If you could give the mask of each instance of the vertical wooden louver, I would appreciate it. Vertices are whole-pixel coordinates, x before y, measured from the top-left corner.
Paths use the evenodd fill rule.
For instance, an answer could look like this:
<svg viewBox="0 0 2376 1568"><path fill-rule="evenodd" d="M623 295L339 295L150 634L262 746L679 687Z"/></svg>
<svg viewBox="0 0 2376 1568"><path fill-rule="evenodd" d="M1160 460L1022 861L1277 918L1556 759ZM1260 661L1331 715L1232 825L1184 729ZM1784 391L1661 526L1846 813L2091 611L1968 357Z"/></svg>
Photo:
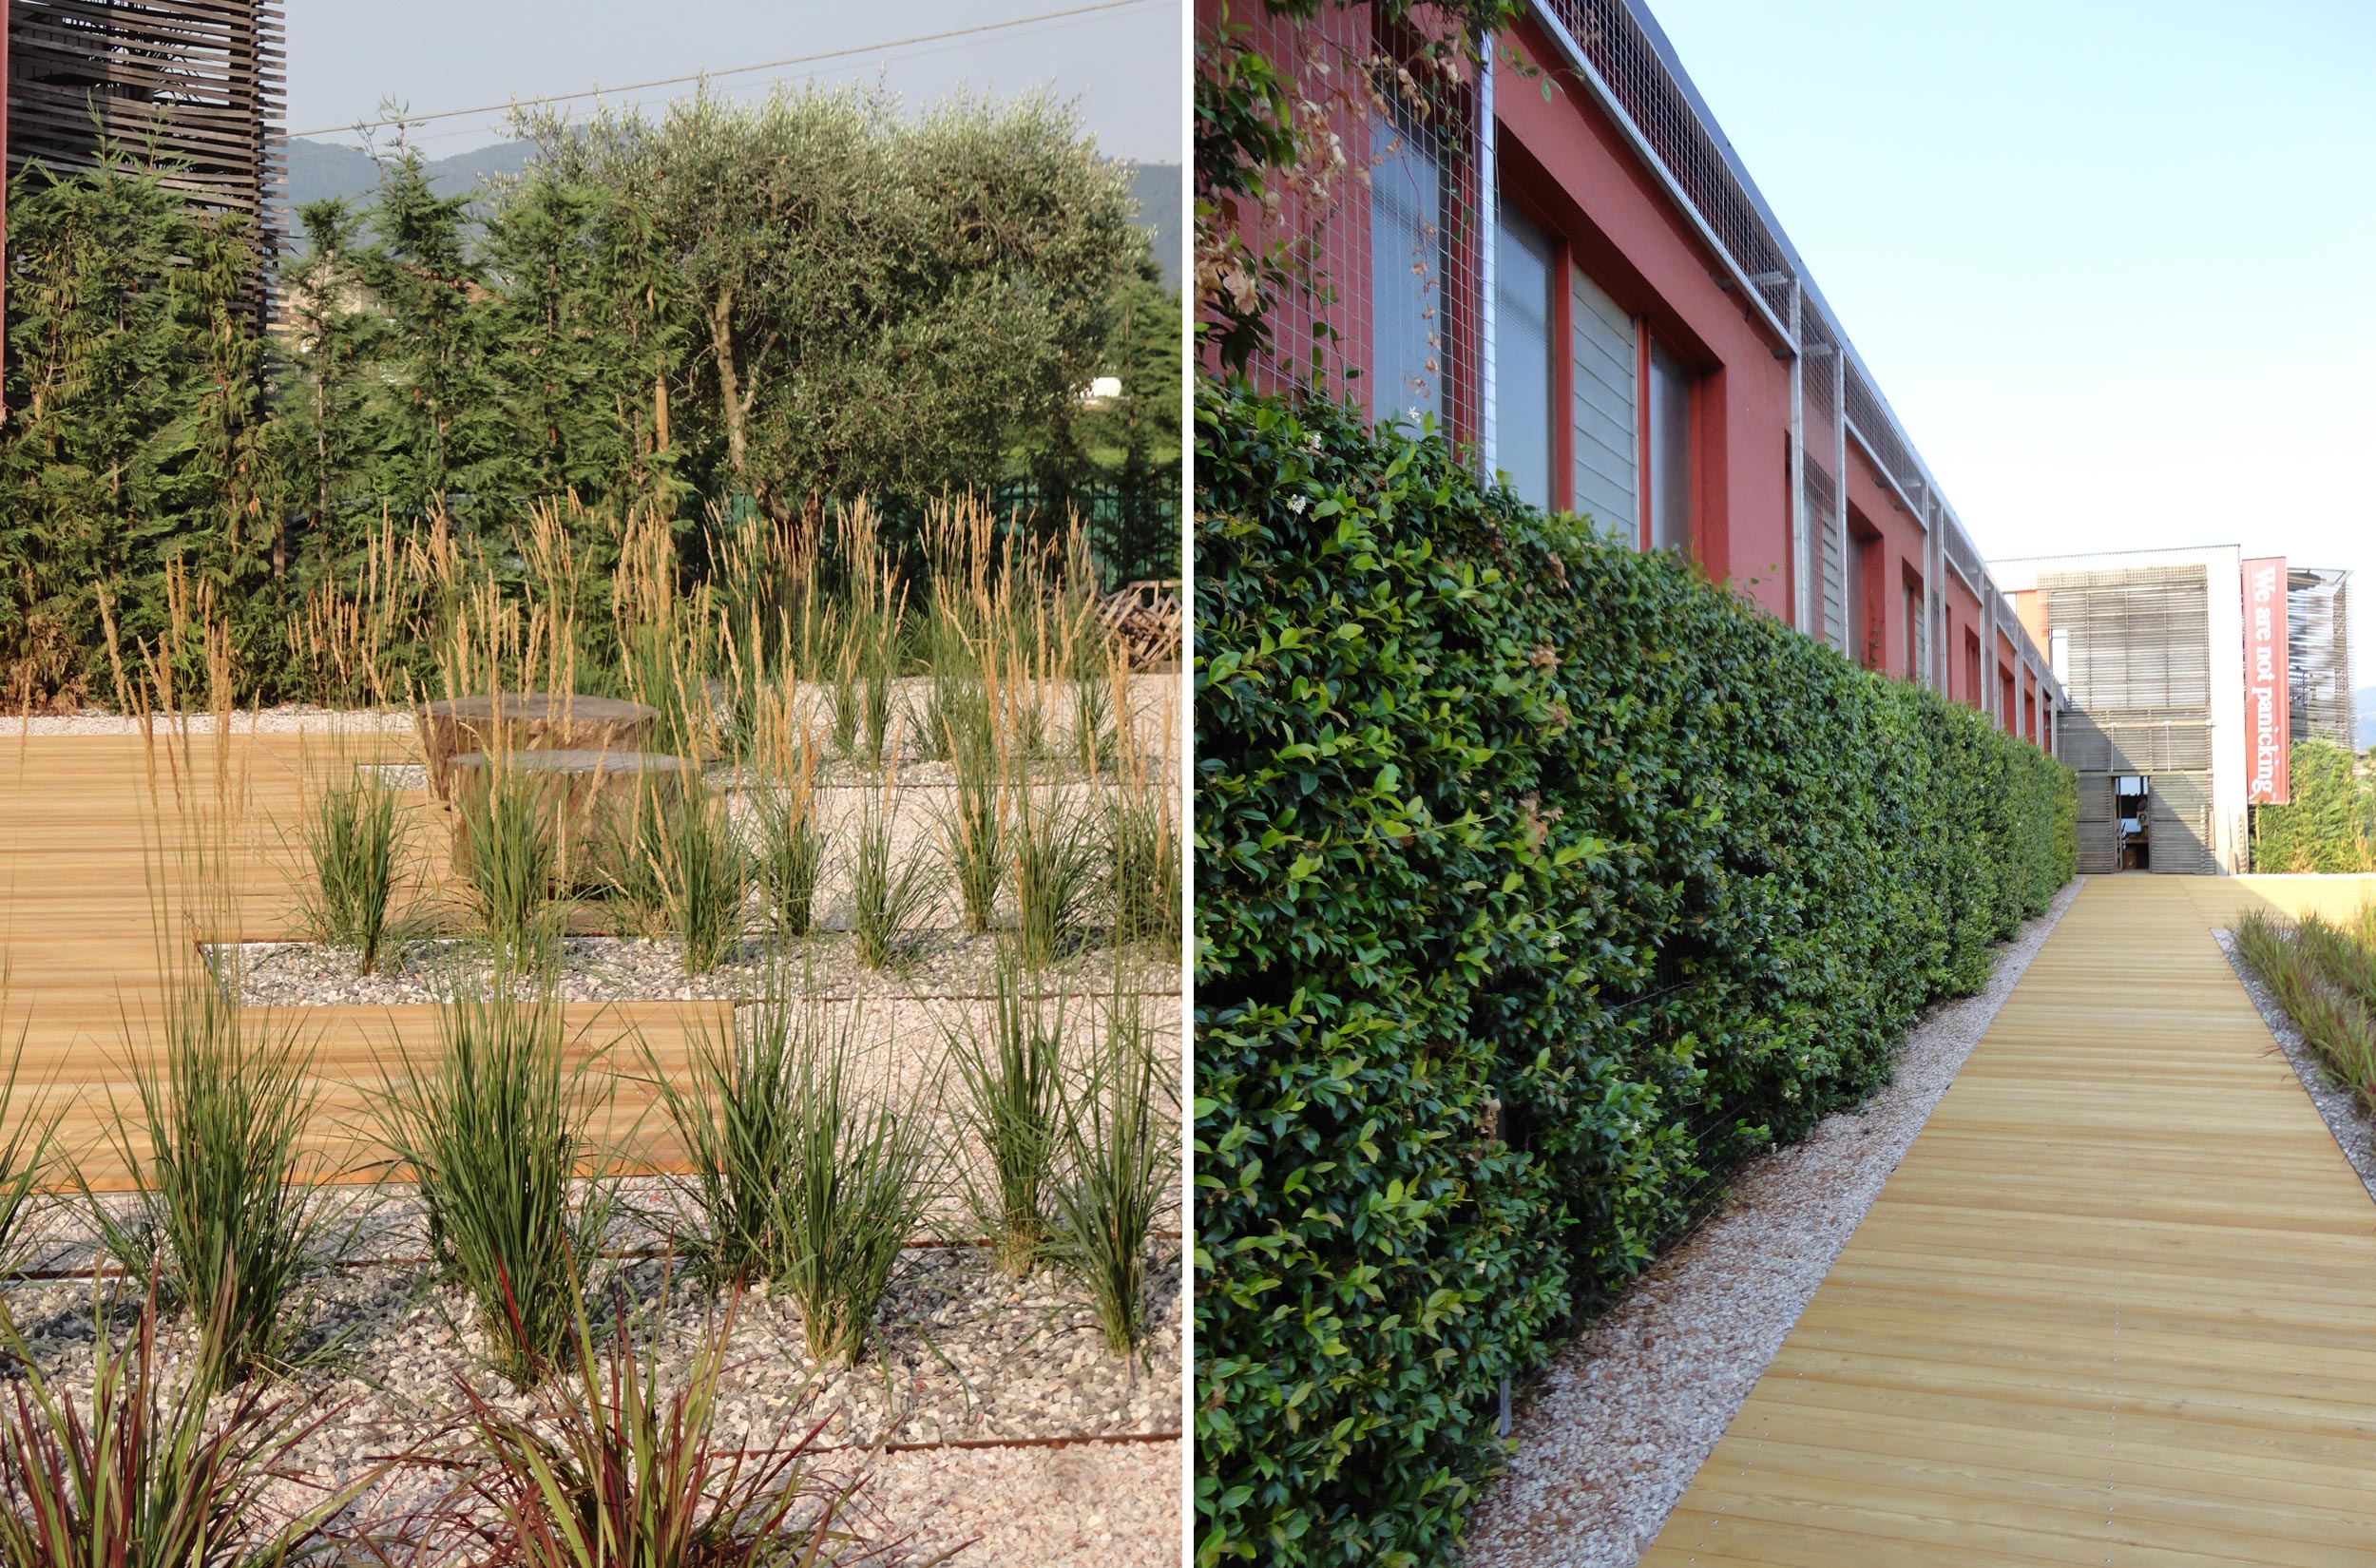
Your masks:
<svg viewBox="0 0 2376 1568"><path fill-rule="evenodd" d="M7 166L11 177L32 163L59 174L93 167L103 138L144 159L153 154L167 185L187 193L201 207L242 213L257 224L265 255L273 252L273 201L286 172L282 120L284 32L278 8L259 0L9 0Z"/></svg>

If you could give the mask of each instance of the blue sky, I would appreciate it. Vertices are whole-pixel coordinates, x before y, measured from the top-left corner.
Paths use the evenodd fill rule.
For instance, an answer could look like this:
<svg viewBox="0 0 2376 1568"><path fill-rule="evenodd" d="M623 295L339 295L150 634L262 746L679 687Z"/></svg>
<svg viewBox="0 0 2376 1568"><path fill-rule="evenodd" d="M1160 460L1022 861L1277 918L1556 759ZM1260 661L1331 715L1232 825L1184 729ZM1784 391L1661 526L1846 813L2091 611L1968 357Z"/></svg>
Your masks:
<svg viewBox="0 0 2376 1568"><path fill-rule="evenodd" d="M2376 681L2376 6L2354 0L2258 4L1907 4L1902 0L1652 0L1679 55L1983 552L1995 556L2216 542L2355 570L2355 679Z"/></svg>
<svg viewBox="0 0 2376 1568"><path fill-rule="evenodd" d="M385 97L423 113L739 66L915 36L974 24L1071 10L1088 0L906 0L899 4L853 5L816 0L708 0L660 8L639 0L410 0L400 5L360 5L352 0L286 0L289 128L299 133L372 118ZM961 84L1003 96L1040 86L1078 101L1084 122L1107 154L1148 162L1182 161L1181 0L1135 0L1112 10L1001 33L856 55L784 73L791 80L882 82L912 104L940 98ZM419 140L431 157L440 157L501 139L500 113L427 125ZM736 93L764 93L770 77L760 74L720 81ZM644 95L653 102L687 88Z"/></svg>

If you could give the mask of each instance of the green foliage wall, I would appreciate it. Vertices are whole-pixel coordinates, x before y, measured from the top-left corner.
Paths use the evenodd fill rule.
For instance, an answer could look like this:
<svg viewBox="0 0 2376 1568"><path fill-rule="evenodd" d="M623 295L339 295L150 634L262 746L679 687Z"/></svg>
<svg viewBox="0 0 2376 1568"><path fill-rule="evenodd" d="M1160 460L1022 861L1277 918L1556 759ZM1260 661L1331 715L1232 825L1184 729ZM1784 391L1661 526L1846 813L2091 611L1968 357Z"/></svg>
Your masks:
<svg viewBox="0 0 2376 1568"><path fill-rule="evenodd" d="M1063 106L1035 96L1000 105L963 96L914 116L878 93L783 91L752 105L702 94L660 112L532 123L541 156L523 178L470 198L434 195L416 151L392 152L372 202L309 204L295 254L277 260L280 329L267 341L242 329L263 262L239 224L193 215L152 171L121 152L99 172L56 181L26 170L9 196L7 422L0 430L0 704L69 702L111 692L104 622L144 640L168 622L167 583L177 570L236 626L242 699L293 696L284 659L289 618L319 588L350 589L385 529L482 536L499 559L533 505L569 496L606 527L630 511L675 519L692 555L706 504L783 519L861 494L900 504L953 490L1035 489L1043 523L1061 523L1071 496L1126 478L1176 504L1178 377L1178 297L1147 279L1148 240L1131 222L1127 182ZM1133 396L1090 419L1078 393L1117 368ZM1150 424L1170 410L1168 443Z"/></svg>
<svg viewBox="0 0 2376 1568"><path fill-rule="evenodd" d="M2073 874L2076 793L2069 771L1958 705L1860 671L1677 562L1596 543L1583 526L1481 490L1440 444L1369 432L1350 411L1206 388L1198 409L1196 1251L1199 1559L1299 1564L1445 1560L1475 1485L1498 1462L1491 1404L1498 1377L1541 1364L1557 1335L1616 1292L1713 1200L1728 1169L1883 1083L1895 1040L1928 1003L1979 986L1999 941Z"/></svg>
<svg viewBox="0 0 2376 1568"><path fill-rule="evenodd" d="M2353 873L2376 870L2376 787L2354 776L2352 754L2341 745L2322 738L2293 742L2290 752L2290 802L2284 806L2253 806L2252 870L2272 873Z"/></svg>

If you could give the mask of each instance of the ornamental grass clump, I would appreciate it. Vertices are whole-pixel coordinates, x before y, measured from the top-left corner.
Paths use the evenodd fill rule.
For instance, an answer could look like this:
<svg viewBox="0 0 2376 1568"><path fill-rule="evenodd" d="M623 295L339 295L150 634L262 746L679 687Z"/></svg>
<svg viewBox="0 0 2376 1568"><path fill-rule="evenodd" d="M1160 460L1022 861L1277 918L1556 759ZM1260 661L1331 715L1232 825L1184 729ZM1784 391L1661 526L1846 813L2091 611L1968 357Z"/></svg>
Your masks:
<svg viewBox="0 0 2376 1568"><path fill-rule="evenodd" d="M805 939L814 928L816 894L826 858L825 841L815 816L815 802L807 753L803 752L791 775L767 778L751 799L756 841L752 870L759 890L763 923L770 940L779 944Z"/></svg>
<svg viewBox="0 0 2376 1568"><path fill-rule="evenodd" d="M647 1073L674 1127L692 1171L683 1187L695 1219L690 1250L696 1264L715 1285L787 1277L793 1262L782 1199L796 1173L801 1132L795 1093L800 1065L831 1048L822 1015L781 964L764 969L756 997L725 1021L697 1021L687 1067L668 1071L646 1051Z"/></svg>
<svg viewBox="0 0 2376 1568"><path fill-rule="evenodd" d="M61 1388L47 1374L4 1305L0 1305L0 1330L24 1380L0 1405L0 1562L20 1568L279 1568L345 1554L350 1544L333 1534L333 1523L381 1478L377 1465L342 1488L326 1487L302 1473L294 1455L340 1413L296 1393L271 1398L262 1381L248 1381L223 1403L210 1405L206 1381L189 1378L168 1395L157 1343L158 1304L152 1292L129 1342L119 1348L110 1337L106 1304L95 1305L93 1364L87 1394ZM238 1309L220 1305L213 1338L236 1337L228 1320Z"/></svg>
<svg viewBox="0 0 2376 1568"><path fill-rule="evenodd" d="M567 911L555 894L562 872L560 834L553 794L535 776L518 773L491 758L489 774L459 784L454 800L462 819L455 866L481 930L502 966L525 973L544 968L556 951Z"/></svg>
<svg viewBox="0 0 2376 1568"><path fill-rule="evenodd" d="M860 1085L859 1014L854 1005L834 1020L819 1020L809 1030L812 1046L796 1054L788 1093L794 1139L792 1169L777 1199L785 1265L777 1278L799 1305L805 1339L812 1358L826 1365L855 1365L905 1244L921 1228L930 1197L924 1179L934 1146L929 1109L915 1099L895 1099L890 1086Z"/></svg>
<svg viewBox="0 0 2376 1568"><path fill-rule="evenodd" d="M2376 906L2366 907L2347 924L2333 923L2315 913L2304 915L2294 928L2293 941L2326 982L2366 1007L2376 1007Z"/></svg>
<svg viewBox="0 0 2376 1568"><path fill-rule="evenodd" d="M407 1076L386 1075L375 1100L380 1134L396 1163L412 1175L426 1210L431 1252L444 1278L467 1291L497 1371L521 1388L541 1382L567 1346L579 1262L595 1257L613 1205L590 1128L603 1105L593 1070L604 1053L589 1050L573 1067L561 1004L547 989L523 999L500 971L487 993L451 995L439 1004L437 1056Z"/></svg>
<svg viewBox="0 0 2376 1568"><path fill-rule="evenodd" d="M1076 944L1103 872L1104 847L1098 843L1094 820L1086 801L1059 788L1035 788L1026 782L1012 790L1012 868L1018 918L1017 949L1025 966L1036 969L1051 966Z"/></svg>
<svg viewBox="0 0 2376 1568"><path fill-rule="evenodd" d="M1108 838L1114 942L1119 946L1138 944L1176 952L1181 936L1182 863L1170 795L1159 789L1125 784L1115 791L1109 807Z"/></svg>
<svg viewBox="0 0 2376 1568"><path fill-rule="evenodd" d="M1113 687L1108 670L1089 669L1079 672L1074 681L1071 731L1072 760L1083 774L1096 776L1111 772L1118 760L1119 747Z"/></svg>
<svg viewBox="0 0 2376 1568"><path fill-rule="evenodd" d="M1062 996L1053 1004L1027 991L1019 966L1003 952L986 1033L943 1023L943 1033L965 1091L957 1108L958 1128L987 1154L989 1179L982 1179L962 1149L952 1157L964 1176L976 1221L990 1239L997 1266L1013 1275L1026 1275L1044 1260L1048 1241L1046 1192L1063 1139L1065 1106L1063 1041L1065 1008Z"/></svg>
<svg viewBox="0 0 2376 1568"><path fill-rule="evenodd" d="M1146 1335L1148 1254L1163 1189L1178 1152L1168 1132L1176 1119L1158 1108L1157 1095L1170 1083L1136 997L1117 993L1106 1004L1102 1039L1077 1094L1064 1109L1062 1173L1050 1188L1055 1256L1089 1291L1109 1349L1120 1356L1132 1352Z"/></svg>
<svg viewBox="0 0 2376 1568"><path fill-rule="evenodd" d="M2313 915L2290 929L2259 909L2246 912L2236 929L2238 947L2249 966L2266 984L2318 1058L2329 1080L2348 1091L2364 1108L2376 1111L2376 1019L2357 997L2330 983L2321 972L2315 951L2335 930Z"/></svg>
<svg viewBox="0 0 2376 1568"><path fill-rule="evenodd" d="M832 1482L816 1477L808 1452L822 1425L754 1440L722 1427L720 1405L733 1321L731 1311L706 1324L687 1369L663 1376L655 1339L637 1348L623 1300L600 1342L581 1306L570 1324L575 1377L525 1414L465 1383L462 1416L472 1451L460 1461L460 1482L407 1530L414 1563L463 1559L535 1568L817 1568L888 1561L889 1543L871 1542L848 1515L860 1482Z"/></svg>
<svg viewBox="0 0 2376 1568"><path fill-rule="evenodd" d="M730 818L727 800L689 776L680 788L646 801L636 814L642 830L634 835L630 900L649 900L662 924L680 942L684 974L692 977L714 969L738 947L742 933L742 911L753 883L753 866Z"/></svg>
<svg viewBox="0 0 2376 1568"><path fill-rule="evenodd" d="M359 974L374 974L395 917L394 901L403 871L404 825L394 792L374 776L361 777L322 790L310 804L298 835L312 872L299 886L304 927L313 940L355 951Z"/></svg>
<svg viewBox="0 0 2376 1568"><path fill-rule="evenodd" d="M25 1258L30 1219L37 1210L37 1192L48 1173L57 1143L57 1131L66 1107L61 1103L17 1116L17 1091L30 1020L20 1021L18 1037L4 1078L0 1076L0 1123L9 1127L5 1138L0 1138L0 1272L12 1272ZM0 970L0 1004L7 1000L6 973Z"/></svg>
<svg viewBox="0 0 2376 1568"><path fill-rule="evenodd" d="M201 1312L200 1381L211 1391L290 1359L301 1321L299 1291L324 1265L329 1209L316 1200L302 1145L320 1110L310 1057L294 1025L281 1026L261 1010L239 1007L210 977L188 977L170 987L163 1009L162 1053L126 1040L126 1059L138 1102L135 1114L112 1106L109 1148L140 1182L127 1212L116 1195L100 1195L79 1168L75 1179L103 1248L131 1277L153 1277L166 1306Z"/></svg>
<svg viewBox="0 0 2376 1568"><path fill-rule="evenodd" d="M956 891L960 922L967 934L978 935L987 932L995 921L999 895L1008 873L1007 806L991 758L982 754L959 753L949 799L935 812L947 867Z"/></svg>
<svg viewBox="0 0 2376 1568"><path fill-rule="evenodd" d="M903 848L896 837L895 785L888 781L882 789L868 791L849 853L853 942L860 965L879 970L902 960L922 919L933 903L929 864L914 846Z"/></svg>

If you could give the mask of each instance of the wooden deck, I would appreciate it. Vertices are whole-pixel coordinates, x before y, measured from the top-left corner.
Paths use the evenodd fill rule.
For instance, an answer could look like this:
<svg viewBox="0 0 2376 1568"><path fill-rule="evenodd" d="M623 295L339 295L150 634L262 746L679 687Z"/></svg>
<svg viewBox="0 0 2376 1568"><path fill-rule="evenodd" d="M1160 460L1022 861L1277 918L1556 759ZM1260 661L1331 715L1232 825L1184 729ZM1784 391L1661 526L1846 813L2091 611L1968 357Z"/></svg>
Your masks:
<svg viewBox="0 0 2376 1568"><path fill-rule="evenodd" d="M264 735L147 741L139 736L30 736L0 731L0 960L8 968L0 1004L0 1065L24 1031L20 1097L52 1097L66 1108L61 1141L99 1187L125 1185L126 1174L108 1143L112 1103L134 1108L129 1061L153 1050L168 974L196 968L195 940L231 933L260 941L290 934L293 832L308 780L373 760L404 758L410 737L395 736ZM311 1048L323 1103L314 1145L327 1174L376 1158L368 1135L370 1092L435 1039L435 1010L429 1006L291 1008L273 1015L277 1027L296 1026ZM664 1066L682 1061L694 1004L565 1008L572 1034L588 1049L637 1035ZM628 1094L614 1106L603 1133L628 1143L643 1164L668 1164L676 1153L643 1095ZM201 848L213 857L202 875L190 857Z"/></svg>
<svg viewBox="0 0 2376 1568"><path fill-rule="evenodd" d="M2091 880L2025 973L1642 1562L1954 1568L1983 1564L2367 1564L2376 1551L2376 1212L2209 934L2250 902L2347 913L2373 885L2365 879L2190 879L2133 875Z"/></svg>

